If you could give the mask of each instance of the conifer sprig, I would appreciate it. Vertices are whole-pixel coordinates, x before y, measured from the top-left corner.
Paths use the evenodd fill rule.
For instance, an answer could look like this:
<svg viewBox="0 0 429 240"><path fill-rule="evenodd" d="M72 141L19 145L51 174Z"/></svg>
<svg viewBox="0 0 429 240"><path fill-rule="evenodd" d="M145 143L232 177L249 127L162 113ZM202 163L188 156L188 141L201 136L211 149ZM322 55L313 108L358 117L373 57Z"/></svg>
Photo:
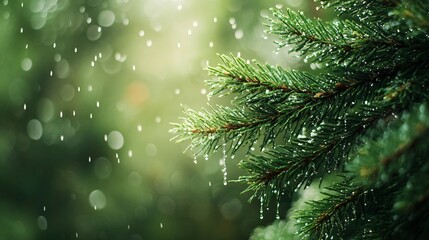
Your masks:
<svg viewBox="0 0 429 240"><path fill-rule="evenodd" d="M207 81L213 96L233 95L232 107L217 106L201 112L187 110L182 123L175 124L176 140L191 140L191 147L198 147L208 155L223 143L233 155L241 147L248 145L247 155L238 165L247 170L250 175L240 177L238 181L248 183L247 191L253 192L251 199L257 199L266 207L273 199L278 206L284 197L298 192L316 181L321 183L329 173L339 174L341 178L323 183L322 200L311 201L307 206L292 214L299 224L296 239L370 239L411 237L415 239L429 237L428 224L424 223L429 215L429 182L425 179L429 173L429 122L427 106L429 102L429 20L427 0L379 0L369 1L347 0L321 0L322 7L335 9L343 19L326 22L306 17L301 13L288 10L272 9L273 17L268 19L268 31L279 37L278 47L290 45L290 49L323 69L316 74L273 66L232 56L220 55L222 65L207 68L213 78ZM254 151L254 145L259 146L259 151ZM256 236L265 236L259 232ZM279 232L286 232L276 227Z"/></svg>

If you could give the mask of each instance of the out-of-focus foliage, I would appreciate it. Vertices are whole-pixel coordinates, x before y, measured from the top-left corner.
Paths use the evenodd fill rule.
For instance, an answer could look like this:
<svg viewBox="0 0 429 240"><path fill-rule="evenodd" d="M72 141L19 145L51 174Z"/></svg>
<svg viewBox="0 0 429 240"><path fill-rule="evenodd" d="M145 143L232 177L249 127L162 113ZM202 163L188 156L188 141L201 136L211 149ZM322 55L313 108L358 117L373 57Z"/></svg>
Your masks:
<svg viewBox="0 0 429 240"><path fill-rule="evenodd" d="M275 1L219 0L215 1L119 0L33 0L25 1L3 0L0 4L0 135L0 239L246 239L254 227L270 220L259 220L258 205L245 203L248 196L239 194L244 188L236 184L223 185L219 156L213 156L207 162L201 156L195 166L193 156L181 154L184 147L170 142L169 125L181 111L178 102L186 102L200 108L208 91L202 85L208 74L203 70L208 61L216 61L215 52L243 52L249 57L270 56L273 48L261 27L261 17ZM297 61L279 54L265 59L275 62ZM240 175L236 168L229 168L229 179ZM298 1L286 1L299 8L306 7ZM260 48L262 42L268 47Z"/></svg>

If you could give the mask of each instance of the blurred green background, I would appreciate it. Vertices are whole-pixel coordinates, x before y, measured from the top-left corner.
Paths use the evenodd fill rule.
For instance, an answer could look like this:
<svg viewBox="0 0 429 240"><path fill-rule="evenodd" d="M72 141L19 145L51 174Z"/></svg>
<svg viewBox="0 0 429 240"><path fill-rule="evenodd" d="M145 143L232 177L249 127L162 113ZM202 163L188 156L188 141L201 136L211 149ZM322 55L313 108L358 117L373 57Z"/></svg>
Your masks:
<svg viewBox="0 0 429 240"><path fill-rule="evenodd" d="M271 223L275 218L275 212L267 210L261 220L258 202L248 203L249 194L240 194L247 186L235 183L223 184L223 175L218 161L221 156L197 157L197 165L191 151L184 152L187 143L176 144L170 140L170 123L179 121L183 109L179 104L196 109L206 106L208 90L203 83L208 77L204 67L217 64L219 60L215 53L230 53L249 59L255 58L273 64L295 67L300 64L299 59L289 56L286 50L275 53L274 37L265 35L262 16L269 14L268 8L284 6L303 10L312 6L310 1L290 0L283 1L261 0L1 0L0 8L0 239L247 239L255 227ZM246 174L236 167L240 156L227 160L228 180ZM229 99L212 98L210 104L227 103Z"/></svg>

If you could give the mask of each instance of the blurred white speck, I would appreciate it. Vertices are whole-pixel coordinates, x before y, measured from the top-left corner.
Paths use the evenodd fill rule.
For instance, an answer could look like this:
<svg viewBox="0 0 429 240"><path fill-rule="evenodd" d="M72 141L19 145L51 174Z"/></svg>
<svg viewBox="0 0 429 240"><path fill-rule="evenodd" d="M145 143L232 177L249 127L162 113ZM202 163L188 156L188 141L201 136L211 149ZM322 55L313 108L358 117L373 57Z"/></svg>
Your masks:
<svg viewBox="0 0 429 240"><path fill-rule="evenodd" d="M115 16L114 12L113 12L109 10L102 10L98 15L98 19L97 17L98 23L99 25L103 27L109 27L113 24L115 20Z"/></svg>
<svg viewBox="0 0 429 240"><path fill-rule="evenodd" d="M93 117L93 114L91 112L89 115L90 119L94 118Z"/></svg>
<svg viewBox="0 0 429 240"><path fill-rule="evenodd" d="M53 46L53 48L56 48L56 43L54 41Z"/></svg>
<svg viewBox="0 0 429 240"><path fill-rule="evenodd" d="M75 116L76 116L76 112L77 111L73 110L72 115Z"/></svg>
<svg viewBox="0 0 429 240"><path fill-rule="evenodd" d="M144 30L140 30L139 32L139 36L142 37L146 34L145 33Z"/></svg>
<svg viewBox="0 0 429 240"><path fill-rule="evenodd" d="M229 22L231 25L235 24L236 21L235 18L231 17L229 20Z"/></svg>
<svg viewBox="0 0 429 240"><path fill-rule="evenodd" d="M163 223L161 221L160 226L160 228L163 228Z"/></svg>
<svg viewBox="0 0 429 240"><path fill-rule="evenodd" d="M161 117L159 116L158 115L155 119L156 124L157 123L160 123L161 121Z"/></svg>
<svg viewBox="0 0 429 240"><path fill-rule="evenodd" d="M89 92L92 92L93 88L93 86L92 85L88 85L88 88L87 88Z"/></svg>
<svg viewBox="0 0 429 240"><path fill-rule="evenodd" d="M175 91L174 91L176 95L179 95L180 93L180 89L175 89Z"/></svg>
<svg viewBox="0 0 429 240"><path fill-rule="evenodd" d="M150 47L151 47L153 43L152 42L151 40L147 40L146 43L147 46Z"/></svg>
<svg viewBox="0 0 429 240"><path fill-rule="evenodd" d="M192 35L192 30L188 29L190 30L187 31L188 35Z"/></svg>
<svg viewBox="0 0 429 240"><path fill-rule="evenodd" d="M91 162L91 156L88 157L88 162Z"/></svg>
<svg viewBox="0 0 429 240"><path fill-rule="evenodd" d="M209 43L209 47L211 48L215 45L214 44L211 40Z"/></svg>
<svg viewBox="0 0 429 240"><path fill-rule="evenodd" d="M98 100L96 103L96 107L99 108L100 106L100 102Z"/></svg>
<svg viewBox="0 0 429 240"><path fill-rule="evenodd" d="M43 216L39 216L37 219L37 223L40 230L45 231L47 230L47 219Z"/></svg>
<svg viewBox="0 0 429 240"><path fill-rule="evenodd" d="M91 61L91 67L94 67L95 66L95 62L93 61Z"/></svg>
<svg viewBox="0 0 429 240"><path fill-rule="evenodd" d="M23 107L25 111L27 109L27 105L24 103Z"/></svg>
<svg viewBox="0 0 429 240"><path fill-rule="evenodd" d="M104 137L104 141L107 142L108 138L107 134L105 134Z"/></svg>
<svg viewBox="0 0 429 240"><path fill-rule="evenodd" d="M128 151L128 156L131 158L133 155L133 151L131 150Z"/></svg>
<svg viewBox="0 0 429 240"><path fill-rule="evenodd" d="M63 118L63 112L61 110L59 114L60 118Z"/></svg>
<svg viewBox="0 0 429 240"><path fill-rule="evenodd" d="M77 46L75 49L74 47L74 51L76 54L78 50Z"/></svg>
<svg viewBox="0 0 429 240"><path fill-rule="evenodd" d="M36 119L33 119L29 121L27 125L27 133L30 138L34 140L38 140L42 137L43 133L43 127L40 121Z"/></svg>
<svg viewBox="0 0 429 240"><path fill-rule="evenodd" d="M207 90L204 88L203 87L200 91L200 92L202 95L206 95L207 94Z"/></svg>
<svg viewBox="0 0 429 240"><path fill-rule="evenodd" d="M235 37L236 39L240 39L243 38L244 33L241 29L237 29L235 32Z"/></svg>
<svg viewBox="0 0 429 240"><path fill-rule="evenodd" d="M218 20L217 17L214 17L213 20L214 23L217 23Z"/></svg>
<svg viewBox="0 0 429 240"><path fill-rule="evenodd" d="M181 48L181 43L179 41L177 44L177 48Z"/></svg>
<svg viewBox="0 0 429 240"><path fill-rule="evenodd" d="M20 31L21 34L22 32L23 34L24 30L21 26Z"/></svg>
<svg viewBox="0 0 429 240"><path fill-rule="evenodd" d="M182 4L179 4L177 7L178 10L182 10Z"/></svg>
<svg viewBox="0 0 429 240"><path fill-rule="evenodd" d="M124 143L124 138L122 134L118 131L113 131L109 133L107 137L107 142L110 148L117 150L121 149Z"/></svg>
<svg viewBox="0 0 429 240"><path fill-rule="evenodd" d="M62 134L60 137L60 141L64 141L64 136Z"/></svg>
<svg viewBox="0 0 429 240"><path fill-rule="evenodd" d="M32 67L32 60L29 58L24 58L21 63L21 68L25 71L29 71Z"/></svg>
<svg viewBox="0 0 429 240"><path fill-rule="evenodd" d="M89 202L92 207L96 210L99 209L103 209L106 205L107 203L106 198L104 194L101 190L95 189L97 190L93 190L89 195Z"/></svg>
<svg viewBox="0 0 429 240"><path fill-rule="evenodd" d="M136 66L134 65L132 65L132 70L135 71L136 70Z"/></svg>
<svg viewBox="0 0 429 240"><path fill-rule="evenodd" d="M142 125L138 125L137 127L137 131L140 132L142 131Z"/></svg>
<svg viewBox="0 0 429 240"><path fill-rule="evenodd" d="M193 21L192 26L194 27L198 27L199 24L198 21Z"/></svg>

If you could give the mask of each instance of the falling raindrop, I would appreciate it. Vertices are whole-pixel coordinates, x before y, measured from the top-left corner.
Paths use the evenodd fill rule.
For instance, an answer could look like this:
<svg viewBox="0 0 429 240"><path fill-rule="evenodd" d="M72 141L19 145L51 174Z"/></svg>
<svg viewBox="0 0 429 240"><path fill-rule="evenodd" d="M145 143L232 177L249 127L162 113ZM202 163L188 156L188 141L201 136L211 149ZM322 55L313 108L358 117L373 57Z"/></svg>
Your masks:
<svg viewBox="0 0 429 240"><path fill-rule="evenodd" d="M280 204L281 203L277 202L276 209L276 219L280 219L280 212L279 207L280 209Z"/></svg>

